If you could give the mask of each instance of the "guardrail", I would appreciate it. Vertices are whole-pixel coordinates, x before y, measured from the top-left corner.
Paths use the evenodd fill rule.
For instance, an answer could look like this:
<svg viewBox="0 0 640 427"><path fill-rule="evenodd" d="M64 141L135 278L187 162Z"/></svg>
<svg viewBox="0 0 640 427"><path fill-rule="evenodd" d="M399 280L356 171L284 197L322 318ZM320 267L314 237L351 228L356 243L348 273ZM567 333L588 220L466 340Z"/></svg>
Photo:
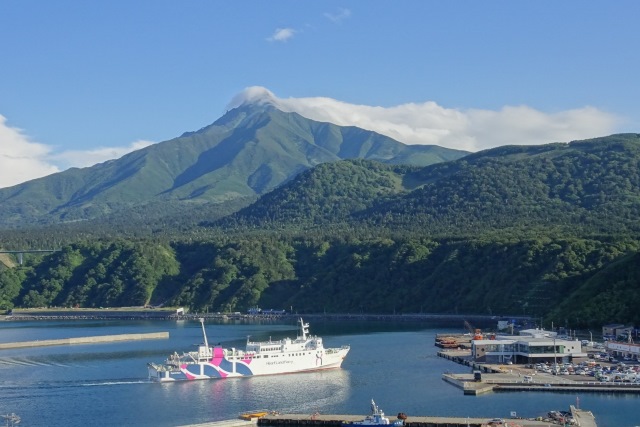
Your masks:
<svg viewBox="0 0 640 427"><path fill-rule="evenodd" d="M508 380L502 379L500 380L486 379L484 377L482 382L494 384L506 384L529 385L543 385L547 384L560 385L581 386L585 385L598 386L628 386L640 388L640 382L634 382L610 381L608 382L600 381L540 381Z"/></svg>

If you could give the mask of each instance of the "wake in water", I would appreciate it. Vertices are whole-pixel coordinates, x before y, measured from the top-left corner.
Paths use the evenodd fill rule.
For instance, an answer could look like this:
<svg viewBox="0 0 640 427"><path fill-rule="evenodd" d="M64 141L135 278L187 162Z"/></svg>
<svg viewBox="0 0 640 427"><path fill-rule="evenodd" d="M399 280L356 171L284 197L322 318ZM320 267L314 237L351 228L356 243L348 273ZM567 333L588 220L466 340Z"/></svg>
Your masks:
<svg viewBox="0 0 640 427"><path fill-rule="evenodd" d="M70 365L54 361L48 361L40 359L30 358L0 358L0 368L4 367L17 366L49 366L66 367L70 367Z"/></svg>
<svg viewBox="0 0 640 427"><path fill-rule="evenodd" d="M152 382L147 379L137 379L135 380L115 380L96 382L88 383L79 385L83 386L107 386L118 385L141 384L148 384Z"/></svg>
<svg viewBox="0 0 640 427"><path fill-rule="evenodd" d="M48 381L50 382L37 381L31 382L23 380L17 381L4 381L0 382L0 390L6 391L13 390L19 390L23 391L30 390L33 392L37 390L60 390L81 387L115 386L120 385L149 384L151 382L147 379L131 378L127 378L123 379L111 379L107 380L79 381Z"/></svg>

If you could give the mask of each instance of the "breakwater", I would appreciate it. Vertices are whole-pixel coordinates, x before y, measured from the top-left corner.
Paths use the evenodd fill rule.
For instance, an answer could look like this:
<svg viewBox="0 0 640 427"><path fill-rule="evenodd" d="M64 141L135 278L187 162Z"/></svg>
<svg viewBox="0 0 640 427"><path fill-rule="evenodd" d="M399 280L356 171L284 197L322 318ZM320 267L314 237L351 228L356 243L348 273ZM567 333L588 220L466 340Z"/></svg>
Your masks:
<svg viewBox="0 0 640 427"><path fill-rule="evenodd" d="M78 344L89 344L110 342L123 341L145 340L154 339L169 339L169 332L158 332L154 333L134 334L125 334L100 336L82 337L45 340L29 341L6 343L0 343L0 350L5 349L28 348L46 346L71 345Z"/></svg>

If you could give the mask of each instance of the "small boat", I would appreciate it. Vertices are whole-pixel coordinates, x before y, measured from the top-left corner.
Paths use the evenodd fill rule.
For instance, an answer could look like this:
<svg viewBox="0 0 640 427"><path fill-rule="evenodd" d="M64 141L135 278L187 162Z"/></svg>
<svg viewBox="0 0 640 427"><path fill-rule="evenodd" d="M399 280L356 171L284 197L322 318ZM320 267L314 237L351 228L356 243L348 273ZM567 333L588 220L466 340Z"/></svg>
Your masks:
<svg viewBox="0 0 640 427"><path fill-rule="evenodd" d="M406 419L406 415L402 414L403 415L402 419L391 422L389 418L385 417L384 413L376 404L372 398L371 403L371 415L366 416L363 420L346 422L346 421L341 423L341 427L366 426L394 426L398 427L404 425L404 419Z"/></svg>
<svg viewBox="0 0 640 427"><path fill-rule="evenodd" d="M270 339L269 341L251 342L248 337L245 350L233 348L223 348L218 345L210 348L204 326L204 319L200 319L205 344L199 346L197 351L186 352L181 355L175 352L161 364L148 363L149 378L153 381L163 382L185 380L218 379L259 375L268 375L303 372L339 368L350 350L349 345L336 348L325 348L321 337L309 335L309 324L299 318L299 334L295 339L287 338L275 341Z"/></svg>
<svg viewBox="0 0 640 427"><path fill-rule="evenodd" d="M264 417L269 414L269 411L265 410L260 410L256 411L251 411L240 414L239 417L241 419L247 421Z"/></svg>

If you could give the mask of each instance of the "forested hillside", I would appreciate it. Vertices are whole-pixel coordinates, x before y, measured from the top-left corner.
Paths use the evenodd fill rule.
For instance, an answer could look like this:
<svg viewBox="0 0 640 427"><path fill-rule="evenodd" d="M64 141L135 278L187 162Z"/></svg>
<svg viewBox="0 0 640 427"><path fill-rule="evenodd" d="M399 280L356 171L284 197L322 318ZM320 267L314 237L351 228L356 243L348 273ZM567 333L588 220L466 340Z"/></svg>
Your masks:
<svg viewBox="0 0 640 427"><path fill-rule="evenodd" d="M613 322L640 323L640 175L640 137L634 133L584 141L531 147L509 146L477 153L458 160L425 167L387 164L361 159L325 163L299 175L246 208L221 219L202 210L186 211L183 222L179 216L123 234L98 221L29 230L0 231L0 245L5 249L50 246L61 250L47 255L25 255L25 265L0 268L0 308L49 306L109 307L153 304L186 307L196 311L242 311L256 305L279 309L294 307L297 312L343 312L404 313L425 312L529 315L574 328ZM144 223L144 209L130 221Z"/></svg>
<svg viewBox="0 0 640 427"><path fill-rule="evenodd" d="M403 165L388 165L373 161L361 160L351 160L324 164L300 174L287 184L263 197L251 205L216 222L206 224L224 229L250 227L285 227L292 229L331 224L344 224L351 221L353 214L371 207L377 201L402 193L406 193L417 185L410 178L410 174L419 172L420 168Z"/></svg>
<svg viewBox="0 0 640 427"><path fill-rule="evenodd" d="M574 235L594 233L621 234L640 232L640 137L634 133L565 144L551 144L540 146L516 146L502 147L467 156L461 159L420 168L400 167L395 168L358 161L345 165L316 168L262 198L256 203L221 221L221 227L237 226L293 228L297 227L340 222L357 227L367 226L444 235L465 235L481 230L552 228Z"/></svg>
<svg viewBox="0 0 640 427"><path fill-rule="evenodd" d="M423 312L533 315L573 327L582 327L612 321L640 321L636 306L640 288L638 264L640 246L637 241L610 242L592 239L542 237L523 240L485 238L461 240L395 237L365 239L343 238L276 238L272 236L256 236L194 243L159 244L150 242L134 243L125 241L74 244L25 267L0 270L0 308L53 306L64 307L107 307L151 304L188 307L195 311L242 311L255 305L280 309L294 307L297 312L337 312L410 313Z"/></svg>

